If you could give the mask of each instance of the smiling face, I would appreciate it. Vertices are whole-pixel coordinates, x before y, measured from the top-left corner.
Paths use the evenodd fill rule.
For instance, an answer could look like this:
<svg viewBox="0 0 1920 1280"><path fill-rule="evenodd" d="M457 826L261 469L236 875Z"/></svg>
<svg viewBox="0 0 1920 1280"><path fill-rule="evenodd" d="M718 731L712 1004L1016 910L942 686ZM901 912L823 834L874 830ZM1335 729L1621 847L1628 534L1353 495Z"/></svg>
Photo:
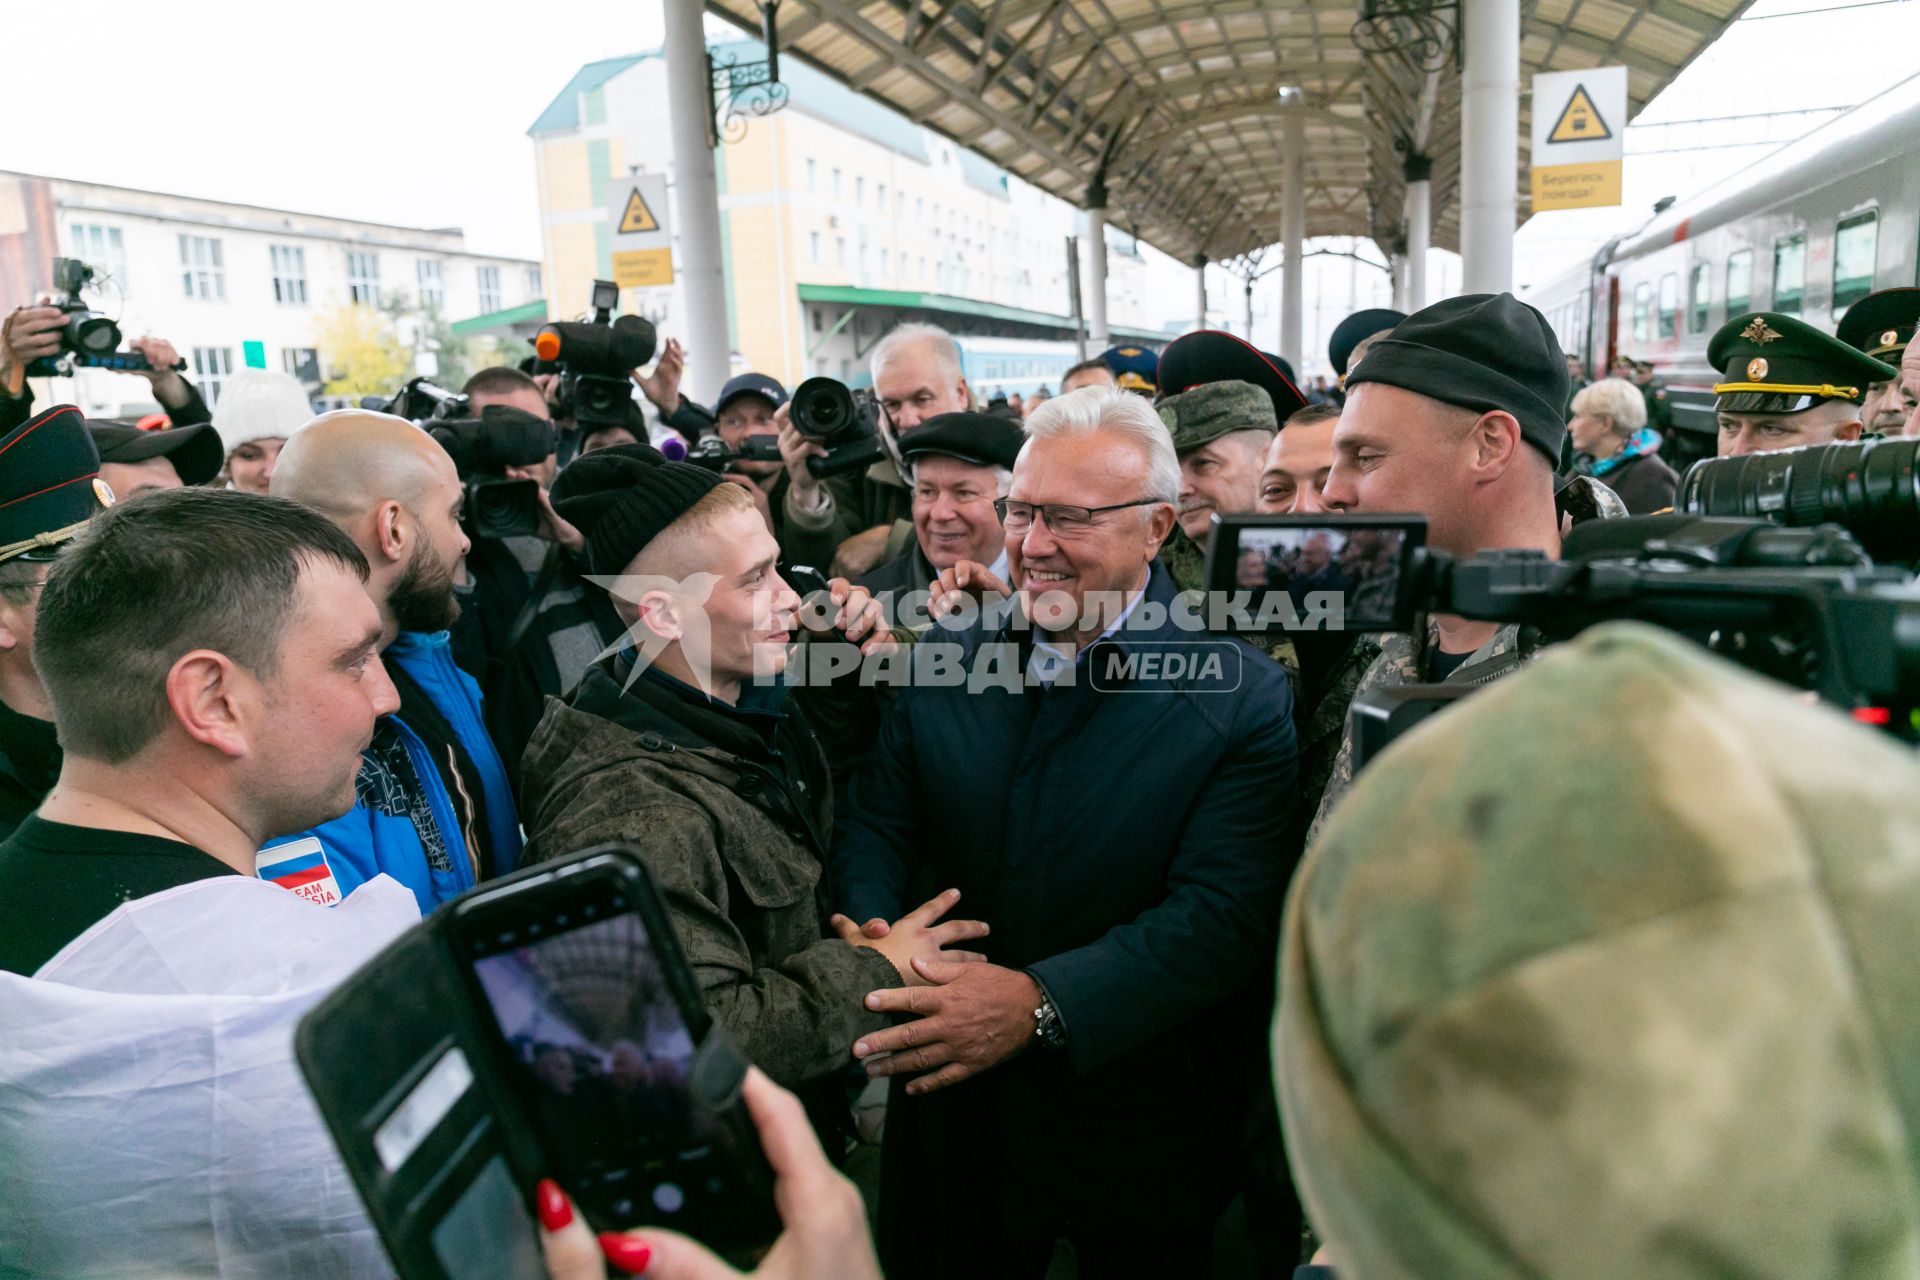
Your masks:
<svg viewBox="0 0 1920 1280"><path fill-rule="evenodd" d="M1026 614L1038 628L1084 640L1097 635L1113 619L1087 607L1104 592L1118 597L1142 587L1149 563L1172 528L1174 505L1158 503L1098 513L1089 527L1064 538L1038 515L1022 531L1008 531L1006 542L1010 573ZM1103 429L1081 435L1044 436L1031 439L1021 451L1008 499L1039 505L1058 504L1095 508L1147 498L1149 463L1143 449L1130 437Z"/></svg>
<svg viewBox="0 0 1920 1280"><path fill-rule="evenodd" d="M927 454L916 457L913 467L914 484L912 517L919 544L929 563L937 570L948 569L963 559L990 566L1001 554L1005 539L993 504L999 493L995 469L943 455Z"/></svg>
<svg viewBox="0 0 1920 1280"><path fill-rule="evenodd" d="M1334 459L1334 435L1337 418L1320 422L1292 423L1282 428L1267 453L1255 507L1261 514L1310 514L1328 511L1323 494Z"/></svg>
<svg viewBox="0 0 1920 1280"><path fill-rule="evenodd" d="M1211 516L1244 513L1254 510L1263 458L1273 436L1262 429L1231 432L1188 452L1180 458L1180 525L1189 538L1202 545L1208 540Z"/></svg>

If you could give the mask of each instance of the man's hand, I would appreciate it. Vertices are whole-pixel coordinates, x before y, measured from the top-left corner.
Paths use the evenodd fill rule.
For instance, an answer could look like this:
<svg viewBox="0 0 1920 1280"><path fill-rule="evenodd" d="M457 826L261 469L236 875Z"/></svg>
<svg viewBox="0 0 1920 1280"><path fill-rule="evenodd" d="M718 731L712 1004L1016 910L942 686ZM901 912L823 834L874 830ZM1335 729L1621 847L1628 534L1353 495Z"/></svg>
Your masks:
<svg viewBox="0 0 1920 1280"><path fill-rule="evenodd" d="M190 398L190 389L184 378L174 367L181 359L176 349L166 340L149 336L129 341L128 347L145 356L151 369L128 371L145 379L151 384L155 398L164 408L177 409L186 406Z"/></svg>
<svg viewBox="0 0 1920 1280"><path fill-rule="evenodd" d="M790 424L789 404L783 404L775 410L773 421L778 429L777 443L789 480L795 505L804 510L815 510L822 505L822 488L819 481L806 466L809 457L826 456L827 450L821 445L805 436Z"/></svg>
<svg viewBox="0 0 1920 1280"><path fill-rule="evenodd" d="M558 544L573 554L581 554L584 549L584 536L580 530L558 514L552 505L548 488L541 483L540 467L517 467L509 466L502 469L506 479L534 481L538 486L537 491L540 520L535 536Z"/></svg>
<svg viewBox="0 0 1920 1280"><path fill-rule="evenodd" d="M936 923L961 897L958 889L948 889L912 911L876 937L855 926L843 916L833 916L832 924L839 936L850 945L869 947L882 953L895 965L904 983L915 985L931 981L920 970L921 963L936 961L959 964L982 964L985 957L975 952L941 950L950 945L987 936L989 929L984 921L964 920Z"/></svg>
<svg viewBox="0 0 1920 1280"><path fill-rule="evenodd" d="M1030 1046L1036 1035L1034 1012L1044 998L1037 983L1026 973L988 963L963 964L915 959L913 966L918 976L933 985L871 992L865 1002L870 1010L919 1015L916 1019L867 1036L853 1046L853 1056L866 1061L868 1076L879 1077L918 1072L932 1072L907 1084L907 1093L917 1096L951 1085L998 1065Z"/></svg>
<svg viewBox="0 0 1920 1280"><path fill-rule="evenodd" d="M23 306L15 309L0 324L0 390L10 396L18 396L24 384L27 365L34 360L58 355L66 316L59 308L48 306Z"/></svg>
<svg viewBox="0 0 1920 1280"><path fill-rule="evenodd" d="M669 338L650 376L643 377L637 369L632 372L633 380L661 414L671 414L679 407L680 399L679 385L684 373L685 353L677 339Z"/></svg>
<svg viewBox="0 0 1920 1280"><path fill-rule="evenodd" d="M833 562L834 570L847 576L863 575L878 567L884 555L892 531L890 525L878 525L845 539L836 550Z"/></svg>
<svg viewBox="0 0 1920 1280"><path fill-rule="evenodd" d="M887 623L884 606L863 587L850 584L846 579L837 577L827 581L829 601L838 608L831 621L823 628L810 627L814 634L825 635L837 630L849 642L857 645L863 656L892 650L898 644ZM803 610L803 625L807 615Z"/></svg>
<svg viewBox="0 0 1920 1280"><path fill-rule="evenodd" d="M1010 586L995 575L985 566L971 560L962 560L942 571L929 586L929 616L936 620L949 615L959 608L963 599L982 600L989 592L1005 599L1012 594Z"/></svg>

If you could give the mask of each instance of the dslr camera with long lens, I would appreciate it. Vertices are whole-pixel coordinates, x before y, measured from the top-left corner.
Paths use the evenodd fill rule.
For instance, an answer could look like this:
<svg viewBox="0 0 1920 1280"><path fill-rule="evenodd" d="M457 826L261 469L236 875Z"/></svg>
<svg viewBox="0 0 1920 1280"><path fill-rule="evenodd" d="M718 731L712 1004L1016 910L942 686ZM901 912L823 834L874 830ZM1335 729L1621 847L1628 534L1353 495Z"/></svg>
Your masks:
<svg viewBox="0 0 1920 1280"><path fill-rule="evenodd" d="M385 407L385 411L413 420L446 449L466 486L465 521L474 539L535 535L542 515L537 481L507 478L505 468L537 465L555 452L558 437L552 423L506 405L487 405L477 417L472 414L469 397L446 391L424 378L413 379Z"/></svg>
<svg viewBox="0 0 1920 1280"><path fill-rule="evenodd" d="M96 275L94 269L78 259L56 258L52 260L53 288L63 295L51 303L67 316L61 334L61 355L34 360L25 372L32 377L70 377L75 368L100 368L118 371L150 371L150 362L139 352L120 352L121 331L113 319L92 310L81 298L82 291L93 285ZM187 362L180 360L172 368L184 371Z"/></svg>
<svg viewBox="0 0 1920 1280"><path fill-rule="evenodd" d="M887 456L878 435L877 406L869 399L858 398L847 386L831 378L815 377L802 382L791 397L789 420L798 433L827 449L825 456L810 457L807 464L810 473L819 478L865 469Z"/></svg>
<svg viewBox="0 0 1920 1280"><path fill-rule="evenodd" d="M618 301L618 286L610 281L595 280L592 292L593 320L553 322L542 327L535 338L536 368L560 374L560 399L584 432L599 427L623 426L634 430L637 437L646 438L640 412L633 400L631 373L653 359L658 341L653 324L641 316L612 316Z"/></svg>
<svg viewBox="0 0 1920 1280"><path fill-rule="evenodd" d="M1875 559L1920 565L1920 439L1895 438L1834 443L1697 462L1685 473L1674 504L1676 510L1712 516L1763 518L1792 528L1827 523L1842 525Z"/></svg>

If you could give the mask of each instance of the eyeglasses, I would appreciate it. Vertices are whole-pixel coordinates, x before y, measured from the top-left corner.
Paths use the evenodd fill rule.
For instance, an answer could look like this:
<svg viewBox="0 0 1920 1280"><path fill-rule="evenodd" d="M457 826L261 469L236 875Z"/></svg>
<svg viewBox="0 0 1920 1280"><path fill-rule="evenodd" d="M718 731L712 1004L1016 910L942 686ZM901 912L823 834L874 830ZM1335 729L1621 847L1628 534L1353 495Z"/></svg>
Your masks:
<svg viewBox="0 0 1920 1280"><path fill-rule="evenodd" d="M1133 501L1092 508L1057 504L1035 504L1007 499L998 499L993 505L1006 533L1022 534L1031 527L1036 514L1040 515L1048 528L1057 538L1072 538L1085 533L1094 526L1096 516L1106 512L1128 508L1164 504L1164 499L1142 498Z"/></svg>

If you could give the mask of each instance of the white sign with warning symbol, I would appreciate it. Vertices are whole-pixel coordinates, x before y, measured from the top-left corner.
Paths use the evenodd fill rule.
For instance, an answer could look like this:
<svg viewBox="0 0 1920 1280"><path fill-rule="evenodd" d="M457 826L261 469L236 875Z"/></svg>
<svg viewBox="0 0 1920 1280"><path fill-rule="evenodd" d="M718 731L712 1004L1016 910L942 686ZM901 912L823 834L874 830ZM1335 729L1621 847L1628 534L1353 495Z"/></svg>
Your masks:
<svg viewBox="0 0 1920 1280"><path fill-rule="evenodd" d="M621 288L669 285L673 282L667 180L663 175L640 175L608 184L607 209L613 277Z"/></svg>
<svg viewBox="0 0 1920 1280"><path fill-rule="evenodd" d="M1578 71L1542 73L1533 77L1531 169L1534 211L1620 205L1623 144L1627 113L1627 68L1617 66Z"/></svg>

